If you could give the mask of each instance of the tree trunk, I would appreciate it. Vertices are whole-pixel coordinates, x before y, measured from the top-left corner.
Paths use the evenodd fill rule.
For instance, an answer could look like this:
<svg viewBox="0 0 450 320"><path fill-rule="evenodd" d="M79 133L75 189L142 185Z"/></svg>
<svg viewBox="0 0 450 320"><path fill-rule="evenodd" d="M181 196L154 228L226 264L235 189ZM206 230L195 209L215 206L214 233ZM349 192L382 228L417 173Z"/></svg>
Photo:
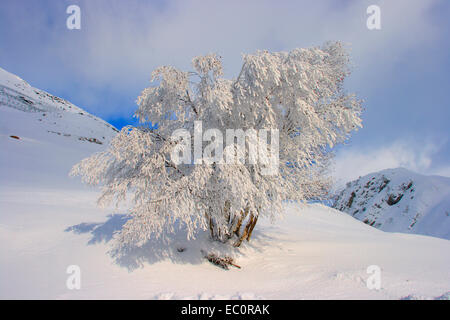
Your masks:
<svg viewBox="0 0 450 320"><path fill-rule="evenodd" d="M252 233L257 221L258 217L253 215L254 214L250 214L250 217L246 225L245 226L242 234L234 244L235 247L239 247L242 243L244 239L245 240L249 241Z"/></svg>
<svg viewBox="0 0 450 320"><path fill-rule="evenodd" d="M212 239L220 241L225 243L236 235L237 239L232 246L239 247L244 240L250 241L251 236L256 224L258 219L258 215L255 215L249 211L249 207L242 210L239 216L235 215L232 215L229 209L229 203L226 203L224 207L224 213L225 217L228 222L228 231L223 234L219 229L213 218L207 213L205 214L209 225L210 233Z"/></svg>

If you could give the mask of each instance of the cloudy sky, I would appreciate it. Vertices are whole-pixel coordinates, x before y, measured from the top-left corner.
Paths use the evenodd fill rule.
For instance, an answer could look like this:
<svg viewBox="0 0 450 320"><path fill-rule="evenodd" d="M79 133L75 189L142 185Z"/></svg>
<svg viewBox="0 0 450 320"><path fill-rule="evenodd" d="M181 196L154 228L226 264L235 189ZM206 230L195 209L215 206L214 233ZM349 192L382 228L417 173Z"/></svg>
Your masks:
<svg viewBox="0 0 450 320"><path fill-rule="evenodd" d="M402 166L422 173L450 175L450 146L449 135L450 105L447 98L450 91L450 0L338 1L205 1L97 0L93 1L59 0L40 1L18 0L0 0L0 67L20 76L34 86L64 98L119 127L134 122L135 101L140 92L148 85L151 71L159 65L170 65L189 70L192 57L214 51L224 57L225 77L235 77L240 70L242 53L252 53L259 49L275 51L287 51L295 48L319 45L328 40L340 40L350 45L354 72L346 84L347 90L355 92L365 100L363 118L364 126L347 144L338 149L335 167L337 179L347 180L379 169ZM67 6L77 4L81 9L81 30L70 30L66 28ZM373 3L381 8L381 30L368 30L366 8Z"/></svg>

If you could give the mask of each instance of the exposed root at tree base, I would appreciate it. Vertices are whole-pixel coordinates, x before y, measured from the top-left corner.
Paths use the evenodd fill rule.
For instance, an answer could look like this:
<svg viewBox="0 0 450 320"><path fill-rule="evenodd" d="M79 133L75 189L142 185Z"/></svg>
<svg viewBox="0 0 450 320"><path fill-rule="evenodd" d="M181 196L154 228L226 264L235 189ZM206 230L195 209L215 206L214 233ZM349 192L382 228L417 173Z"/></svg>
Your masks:
<svg viewBox="0 0 450 320"><path fill-rule="evenodd" d="M241 267L238 265L234 263L234 259L231 257L227 256L223 257L219 257L219 256L213 253L208 253L202 250L201 251L202 253L207 260L211 263L228 271L230 266L233 266L240 269Z"/></svg>

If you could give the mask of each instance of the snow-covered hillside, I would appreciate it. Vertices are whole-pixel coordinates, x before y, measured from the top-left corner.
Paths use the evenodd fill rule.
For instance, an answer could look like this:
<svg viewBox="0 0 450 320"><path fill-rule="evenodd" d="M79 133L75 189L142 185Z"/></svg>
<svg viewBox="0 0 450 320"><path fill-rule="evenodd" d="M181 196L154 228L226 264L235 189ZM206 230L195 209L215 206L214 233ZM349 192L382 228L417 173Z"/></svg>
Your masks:
<svg viewBox="0 0 450 320"><path fill-rule="evenodd" d="M95 152L102 150L117 133L117 129L103 120L64 100L32 87L22 79L0 68L0 143L2 151L0 157L0 178L1 184L28 186L32 185L43 186L48 185L56 187L54 179L49 179L48 175L50 174L62 181L67 181L67 173L71 166L83 158ZM45 158L45 169L41 162Z"/></svg>
<svg viewBox="0 0 450 320"><path fill-rule="evenodd" d="M336 197L333 207L347 213L369 225L382 230L387 231L422 234L450 239L450 178L438 176L424 176L402 168L389 169L367 175L349 183Z"/></svg>
<svg viewBox="0 0 450 320"><path fill-rule="evenodd" d="M69 103L55 106L47 102L42 105L53 109L25 112L15 108L0 105L0 276L0 298L48 298L52 299L107 298L167 299L180 298L209 299L265 299L399 299L403 298L448 299L450 295L450 241L432 237L382 232L336 210L317 204L302 207L296 204L285 204L286 217L274 225L263 219L258 222L251 242L238 249L212 244L204 232L195 240L187 241L182 231L170 242L153 241L115 262L108 254L111 238L127 219L125 209L100 209L95 205L99 191L81 184L79 180L68 176L71 167L83 158L105 147L105 143L100 144L78 139L83 136L107 142L116 132L99 119L89 117L84 111L69 112ZM222 270L203 259L200 249L209 249L231 254L241 269ZM79 265L81 272L81 290L71 290L65 285L69 275L66 271L70 265ZM366 270L371 264L381 267L381 290L368 289L366 282L370 275ZM29 92L25 99L34 98L33 106L42 107ZM11 138L14 134L21 139Z"/></svg>
<svg viewBox="0 0 450 320"><path fill-rule="evenodd" d="M14 121L8 121L12 116L11 109L18 110L23 112L19 118L27 119L33 125L34 129L28 131L34 134L39 134L35 131L44 132L51 135L58 135L63 137L67 140L75 140L100 144L107 143L114 136L117 131L112 125L65 100L38 89L32 87L26 82L20 78L0 68L0 108L3 130L12 135L21 138L19 135L20 127L25 127L25 122L20 126Z"/></svg>

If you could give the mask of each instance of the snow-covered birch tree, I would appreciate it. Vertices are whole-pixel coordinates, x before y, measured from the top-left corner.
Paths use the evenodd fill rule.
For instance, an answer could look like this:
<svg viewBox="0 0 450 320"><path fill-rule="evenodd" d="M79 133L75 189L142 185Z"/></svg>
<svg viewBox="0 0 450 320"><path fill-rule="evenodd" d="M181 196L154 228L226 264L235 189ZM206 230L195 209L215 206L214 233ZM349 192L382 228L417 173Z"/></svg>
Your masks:
<svg viewBox="0 0 450 320"><path fill-rule="evenodd" d="M287 200L302 201L325 196L330 182L326 173L334 146L345 141L352 131L361 127L361 102L352 94L346 93L343 87L344 80L350 73L348 53L340 42L331 42L318 47L281 52L260 51L243 56L243 64L237 77L230 80L223 77L221 56L210 54L193 58L191 71L182 71L170 66L158 67L152 74L153 85L145 89L137 100L138 108L135 115L144 123L150 121L158 123L158 129L126 126L112 141L108 149L83 160L72 169L72 175L81 175L84 182L101 185L103 189L99 204L119 203L131 195L130 218L116 237L116 243L119 250L142 245L150 239L174 231L174 226L180 224L188 230L188 237L193 237L198 230L208 230L212 238L238 246L245 240L249 240L258 219L262 216L274 218L282 212L282 201ZM264 173L273 163L249 161L256 142L253 132L264 130L278 130L277 170L269 174ZM202 161L191 154L191 149L201 148L203 158L208 146L226 146L223 154L216 147L208 161ZM237 131L248 134L239 141ZM225 138L226 130L237 135ZM220 131L225 135L210 134L211 130ZM174 159L174 155L184 158L183 163ZM201 141L192 138L200 134ZM235 158L235 162L222 160Z"/></svg>

